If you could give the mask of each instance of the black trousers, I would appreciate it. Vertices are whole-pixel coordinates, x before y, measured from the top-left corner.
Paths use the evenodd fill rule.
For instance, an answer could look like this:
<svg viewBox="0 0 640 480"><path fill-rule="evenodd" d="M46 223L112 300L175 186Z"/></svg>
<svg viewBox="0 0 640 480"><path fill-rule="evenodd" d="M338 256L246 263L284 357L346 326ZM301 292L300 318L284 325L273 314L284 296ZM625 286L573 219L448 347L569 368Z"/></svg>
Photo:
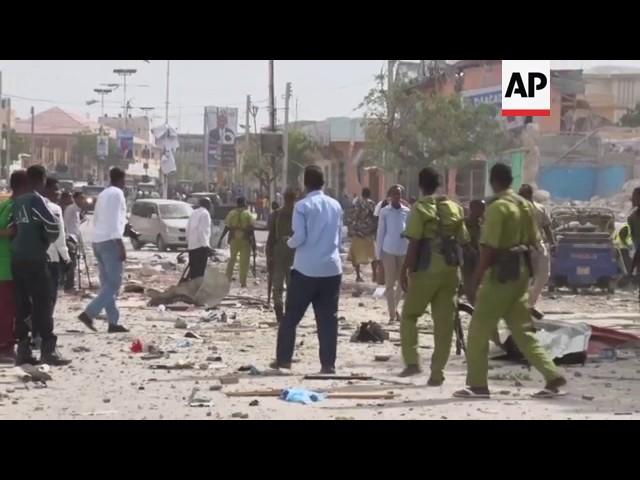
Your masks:
<svg viewBox="0 0 640 480"><path fill-rule="evenodd" d="M278 364L286 364L292 361L295 345L296 329L306 312L309 305L313 306L316 319L319 344L319 354L321 366L325 368L335 369L337 349L338 319L337 314L340 293L341 275L330 277L308 277L295 270L292 270L286 301L285 315L279 326L278 332L276 358Z"/></svg>
<svg viewBox="0 0 640 480"><path fill-rule="evenodd" d="M209 247L200 247L200 248L189 250L189 278L194 279L199 278L204 276L207 265L209 254Z"/></svg>
<svg viewBox="0 0 640 480"><path fill-rule="evenodd" d="M51 294L52 310L52 314L53 314L57 300L58 291L60 282L61 274L61 264L58 262L50 262L48 265L51 282Z"/></svg>
<svg viewBox="0 0 640 480"><path fill-rule="evenodd" d="M56 338L53 332L52 301L52 282L48 265L46 261L12 261L12 273L14 282L16 298L16 323L15 330L18 343L29 339L29 328L24 320L31 315L33 329L42 339L43 350L55 348Z"/></svg>
<svg viewBox="0 0 640 480"><path fill-rule="evenodd" d="M75 254L70 254L70 258L71 262L69 266L64 275L64 290L72 290L75 286L75 276L77 268L78 256Z"/></svg>

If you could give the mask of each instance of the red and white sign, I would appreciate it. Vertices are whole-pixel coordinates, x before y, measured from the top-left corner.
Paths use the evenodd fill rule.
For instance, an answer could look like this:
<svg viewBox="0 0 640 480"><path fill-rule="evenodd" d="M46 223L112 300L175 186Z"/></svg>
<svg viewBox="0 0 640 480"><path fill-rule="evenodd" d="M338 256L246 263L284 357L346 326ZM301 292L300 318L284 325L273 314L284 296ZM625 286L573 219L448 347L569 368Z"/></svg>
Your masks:
<svg viewBox="0 0 640 480"><path fill-rule="evenodd" d="M549 116L551 109L551 87L550 60L502 60L502 116Z"/></svg>

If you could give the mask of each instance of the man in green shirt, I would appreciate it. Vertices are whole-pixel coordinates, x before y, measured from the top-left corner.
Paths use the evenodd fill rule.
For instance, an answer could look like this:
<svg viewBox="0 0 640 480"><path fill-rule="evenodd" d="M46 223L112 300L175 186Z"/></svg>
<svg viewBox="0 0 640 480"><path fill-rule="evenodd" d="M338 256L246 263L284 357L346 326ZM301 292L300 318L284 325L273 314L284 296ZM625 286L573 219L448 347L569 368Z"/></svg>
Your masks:
<svg viewBox="0 0 640 480"><path fill-rule="evenodd" d="M24 194L27 183L26 171L20 170L11 173L10 184L12 194L11 198L0 203L0 324L0 363L15 362L14 345L14 329L16 310L15 292L11 269L11 237L13 233L10 224L14 198Z"/></svg>
<svg viewBox="0 0 640 480"><path fill-rule="evenodd" d="M272 276L273 288L274 311L278 322L282 320L284 308L283 298L284 284L289 288L290 273L294 258L295 251L287 246L287 240L292 234L292 218L294 205L296 196L296 192L288 188L284 194L284 205L275 211L271 216L268 228L268 236L266 246L266 250L267 262L269 271Z"/></svg>
<svg viewBox="0 0 640 480"><path fill-rule="evenodd" d="M421 373L417 351L418 345L417 322L430 304L434 327L434 349L431 361L431 374L428 382L429 386L440 386L444 381L444 369L449 358L454 328L457 303L456 299L459 287L460 245L468 243L469 238L464 222L464 212L460 205L442 196L434 196L440 184L439 175L435 169L428 167L419 171L419 185L424 196L414 204L407 220L405 235L409 240L409 244L400 276L401 285L406 294L401 317L401 333L402 353L406 368L399 375L404 377Z"/></svg>
<svg viewBox="0 0 640 480"><path fill-rule="evenodd" d="M250 259L251 243L251 236L253 232L253 217L247 209L244 197L237 198L237 208L233 209L227 216L225 220L225 228L218 243L219 249L223 238L229 231L230 257L227 265L226 274L230 282L238 255L240 256L240 283L242 288L246 287Z"/></svg>
<svg viewBox="0 0 640 480"><path fill-rule="evenodd" d="M471 302L475 304L475 310L469 327L467 353L467 388L453 393L456 398L488 398L488 359L489 341L500 319L504 319L512 334L514 341L529 363L543 375L547 386L535 396L542 397L552 397L558 395L560 387L566 384L566 380L560 373L552 359L535 338L528 302L528 286L531 273L528 252L537 246L540 236L531 204L510 189L513 179L510 167L498 162L490 171L490 183L495 195L488 203L480 243L480 256L471 287Z"/></svg>

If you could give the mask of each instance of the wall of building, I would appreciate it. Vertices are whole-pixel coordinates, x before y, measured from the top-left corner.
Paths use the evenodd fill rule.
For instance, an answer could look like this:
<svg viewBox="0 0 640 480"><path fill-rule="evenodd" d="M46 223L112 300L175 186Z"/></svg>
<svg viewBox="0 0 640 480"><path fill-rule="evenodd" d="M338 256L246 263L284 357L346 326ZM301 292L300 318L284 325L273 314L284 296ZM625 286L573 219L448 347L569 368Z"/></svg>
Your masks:
<svg viewBox="0 0 640 480"><path fill-rule="evenodd" d="M552 198L586 201L590 200L593 196L607 197L619 192L630 175L629 168L619 165L613 165L604 167L590 166L560 166L544 166L539 173L538 182L540 188L549 192Z"/></svg>

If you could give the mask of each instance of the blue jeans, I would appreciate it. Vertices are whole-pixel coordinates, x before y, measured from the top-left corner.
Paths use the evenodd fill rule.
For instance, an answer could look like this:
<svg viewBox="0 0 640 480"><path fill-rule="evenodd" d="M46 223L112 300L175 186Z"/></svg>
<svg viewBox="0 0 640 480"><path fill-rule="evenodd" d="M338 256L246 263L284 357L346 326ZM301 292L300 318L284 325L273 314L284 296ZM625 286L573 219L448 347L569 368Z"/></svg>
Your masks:
<svg viewBox="0 0 640 480"><path fill-rule="evenodd" d="M122 283L123 267L123 263L120 258L120 248L117 241L112 240L93 244L94 254L98 263L100 286L100 290L97 297L86 307L85 312L89 317L93 319L98 316L104 308L110 325L117 325L119 320L119 312L116 305L116 300Z"/></svg>
<svg viewBox="0 0 640 480"><path fill-rule="evenodd" d="M284 317L280 323L277 337L276 358L278 364L286 364L292 361L295 345L296 329L311 303L313 307L316 319L320 361L322 367L331 369L335 368L335 364L337 348L338 320L337 316L341 279L341 275L329 277L308 277L294 269L291 274L286 300L286 309Z"/></svg>

